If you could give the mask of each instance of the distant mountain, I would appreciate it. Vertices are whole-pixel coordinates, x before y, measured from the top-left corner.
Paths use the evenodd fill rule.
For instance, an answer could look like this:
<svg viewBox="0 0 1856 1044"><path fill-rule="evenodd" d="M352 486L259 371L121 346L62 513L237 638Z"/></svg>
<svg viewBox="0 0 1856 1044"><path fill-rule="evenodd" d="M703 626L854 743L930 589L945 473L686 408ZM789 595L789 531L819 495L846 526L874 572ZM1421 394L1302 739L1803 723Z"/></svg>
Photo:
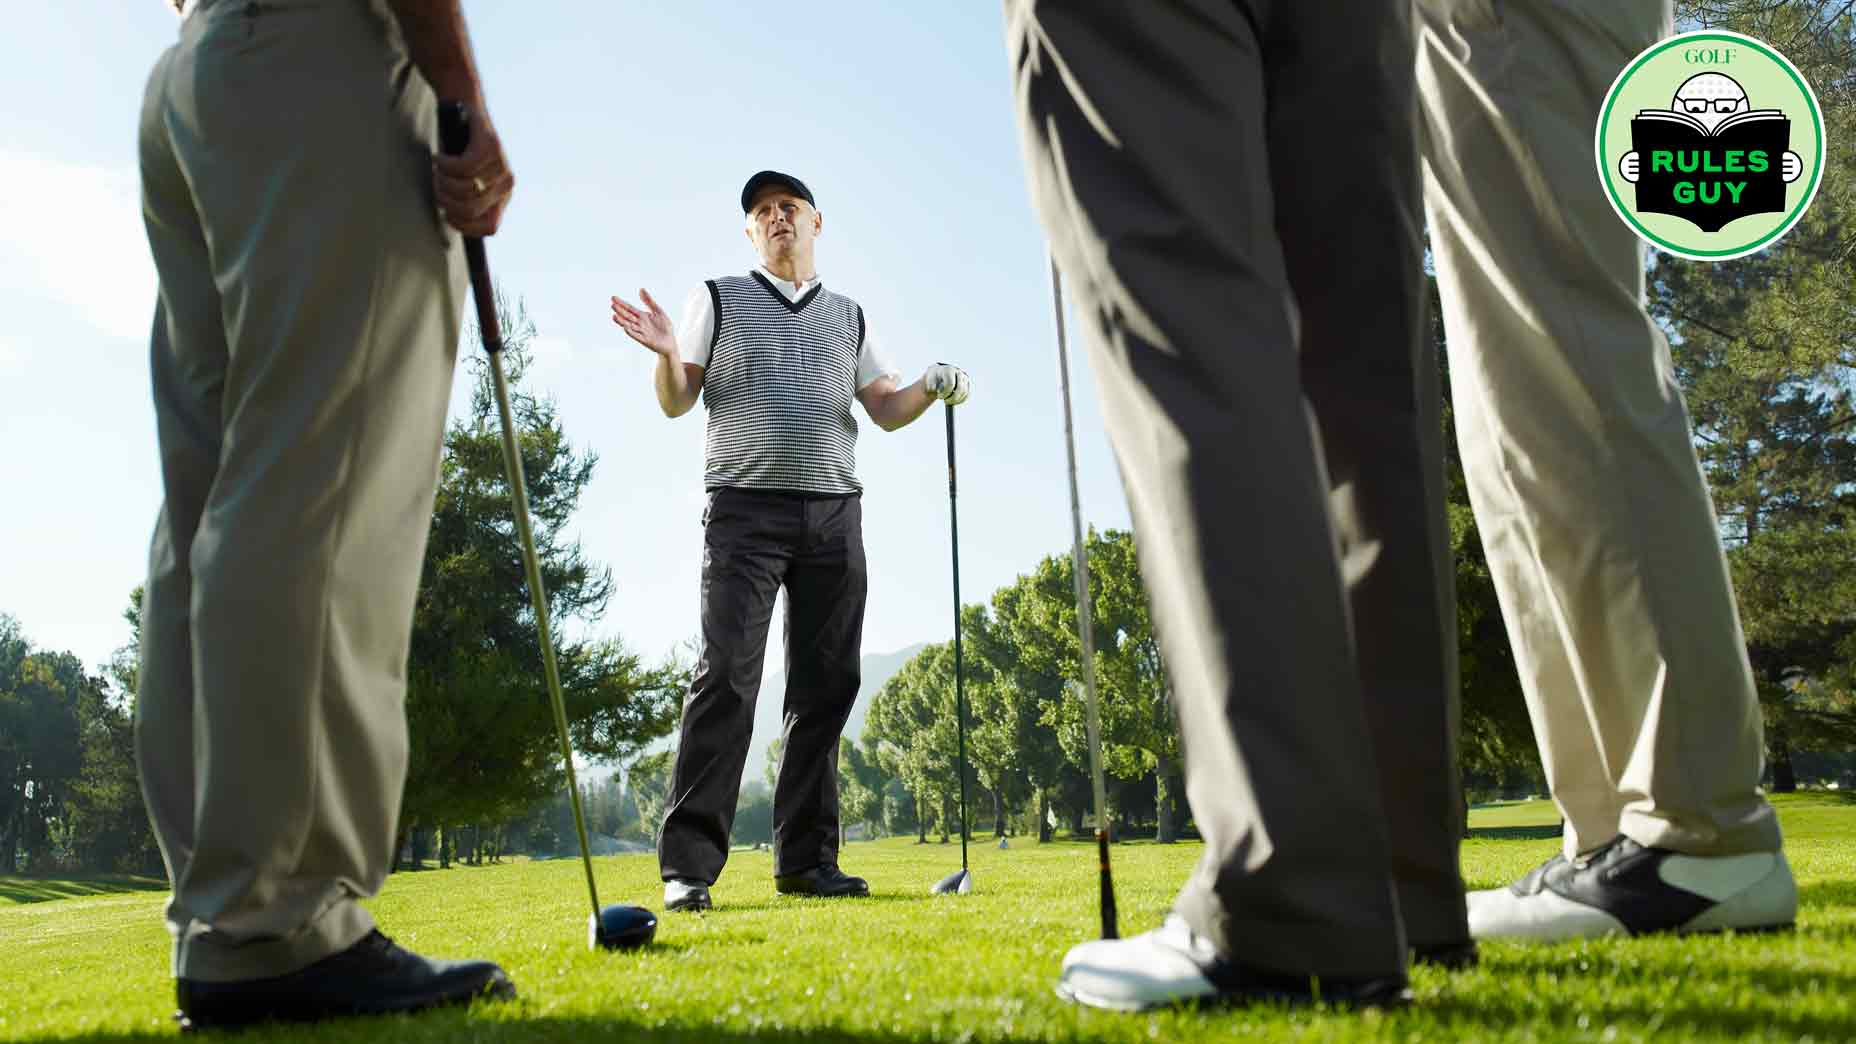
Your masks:
<svg viewBox="0 0 1856 1044"><path fill-rule="evenodd" d="M768 744L781 734L785 685L783 671L766 675L757 700L750 750L743 776L744 781L765 779ZM862 656L861 662L861 685L844 732L855 743L861 736L870 700L874 693L908 661L925 647L927 643L918 643L894 652Z"/></svg>

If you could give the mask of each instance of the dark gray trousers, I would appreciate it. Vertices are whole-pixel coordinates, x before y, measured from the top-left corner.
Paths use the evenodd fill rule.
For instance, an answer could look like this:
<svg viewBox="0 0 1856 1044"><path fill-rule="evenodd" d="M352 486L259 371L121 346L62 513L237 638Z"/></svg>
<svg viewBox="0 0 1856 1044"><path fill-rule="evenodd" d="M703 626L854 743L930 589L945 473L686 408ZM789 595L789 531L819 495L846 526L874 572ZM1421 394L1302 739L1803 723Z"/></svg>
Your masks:
<svg viewBox="0 0 1856 1044"><path fill-rule="evenodd" d="M706 514L702 579L702 654L683 712L670 799L659 841L660 875L714 883L725 864L763 668L767 630L777 592L786 589L786 686L781 750L774 796L774 873L786 874L836 862L839 826L837 763L839 739L861 683L861 637L867 590L860 499L725 489L712 492Z"/></svg>
<svg viewBox="0 0 1856 1044"><path fill-rule="evenodd" d="M1425 335L1411 18L1406 4L1249 0L1005 0L1015 95L1033 196L1077 305L1124 483L1184 739L1188 797L1207 847L1175 908L1226 953L1257 968L1334 977L1394 974L1404 967L1406 942L1447 943L1468 938L1457 852L1461 810L1457 772L1454 603L1443 504L1436 362Z"/></svg>

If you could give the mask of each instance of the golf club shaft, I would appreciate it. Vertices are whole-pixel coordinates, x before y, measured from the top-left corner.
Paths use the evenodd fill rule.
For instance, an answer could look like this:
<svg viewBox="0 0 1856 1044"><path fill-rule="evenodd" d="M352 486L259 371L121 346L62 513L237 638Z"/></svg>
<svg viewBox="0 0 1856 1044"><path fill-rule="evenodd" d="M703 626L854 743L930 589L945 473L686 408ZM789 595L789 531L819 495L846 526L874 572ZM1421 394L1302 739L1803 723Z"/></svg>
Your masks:
<svg viewBox="0 0 1856 1044"><path fill-rule="evenodd" d="M1049 264L1058 349L1073 535L1074 576L1086 707L1086 725L1097 826L1103 939L1118 938L1118 931L1109 855L1105 784L1101 752L1098 696L1094 660L1094 649L1088 563L1082 519L1074 438L1072 402L1061 275L1053 256Z"/></svg>
<svg viewBox="0 0 1856 1044"><path fill-rule="evenodd" d="M948 465L954 613L954 645L956 680L958 748L959 752L958 769L960 773L962 869L968 869L968 805L966 751L966 706L964 701L961 608L959 585L957 482L955 443L955 409L950 403L945 409Z"/></svg>
<svg viewBox="0 0 1856 1044"><path fill-rule="evenodd" d="M497 404L501 420L506 471L512 492L512 501L542 652L543 665L566 773L569 793L593 913L597 917L600 907L590 856L590 845L573 760L573 755L549 621L547 605L530 523L524 472L515 438L515 429L499 350L489 354ZM479 268L484 274L481 284L473 275L473 284L480 295L488 281L487 270Z"/></svg>
<svg viewBox="0 0 1856 1044"><path fill-rule="evenodd" d="M525 479L502 361L502 337L484 245L480 237L468 236L464 240L468 272L477 309L480 332L490 366L495 399L499 413L505 468L532 606L535 614L545 675L559 739L593 915L597 918L600 908L590 857L590 847L573 764L573 757L543 583L531 527ZM449 154L460 154L469 142L469 111L462 104L448 103L440 105L441 146Z"/></svg>

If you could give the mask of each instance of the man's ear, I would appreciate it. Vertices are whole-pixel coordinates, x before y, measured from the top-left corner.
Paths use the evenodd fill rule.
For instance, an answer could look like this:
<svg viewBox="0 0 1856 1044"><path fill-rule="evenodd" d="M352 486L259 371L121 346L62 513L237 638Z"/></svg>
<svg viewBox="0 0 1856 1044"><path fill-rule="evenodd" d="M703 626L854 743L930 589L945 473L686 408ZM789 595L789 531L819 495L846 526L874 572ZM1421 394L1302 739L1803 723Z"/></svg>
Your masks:
<svg viewBox="0 0 1856 1044"><path fill-rule="evenodd" d="M822 233L822 212L814 209L814 232L815 238Z"/></svg>

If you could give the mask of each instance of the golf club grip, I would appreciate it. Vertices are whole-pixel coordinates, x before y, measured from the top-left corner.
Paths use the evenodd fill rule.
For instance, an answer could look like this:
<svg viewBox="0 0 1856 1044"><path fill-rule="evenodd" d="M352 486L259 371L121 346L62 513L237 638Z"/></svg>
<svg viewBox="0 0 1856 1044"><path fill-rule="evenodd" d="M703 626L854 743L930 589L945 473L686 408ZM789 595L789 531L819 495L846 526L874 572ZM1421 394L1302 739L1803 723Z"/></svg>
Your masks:
<svg viewBox="0 0 1856 1044"><path fill-rule="evenodd" d="M1117 914L1110 865L1108 836L1106 830L1098 829L1096 834L1100 865L1100 903L1102 922L1102 939L1118 939Z"/></svg>
<svg viewBox="0 0 1856 1044"><path fill-rule="evenodd" d="M493 291L487 265L487 256L481 237L465 236L464 241L468 272L476 305L481 336L486 352L499 353L503 347L500 334L500 324L496 315ZM465 103L457 101L440 102L438 109L440 148L446 155L459 155L468 147L470 136L470 109Z"/></svg>
<svg viewBox="0 0 1856 1044"><path fill-rule="evenodd" d="M948 448L948 473L950 498L957 496L957 484L955 454L955 426L954 407L950 404L945 407L947 444Z"/></svg>

